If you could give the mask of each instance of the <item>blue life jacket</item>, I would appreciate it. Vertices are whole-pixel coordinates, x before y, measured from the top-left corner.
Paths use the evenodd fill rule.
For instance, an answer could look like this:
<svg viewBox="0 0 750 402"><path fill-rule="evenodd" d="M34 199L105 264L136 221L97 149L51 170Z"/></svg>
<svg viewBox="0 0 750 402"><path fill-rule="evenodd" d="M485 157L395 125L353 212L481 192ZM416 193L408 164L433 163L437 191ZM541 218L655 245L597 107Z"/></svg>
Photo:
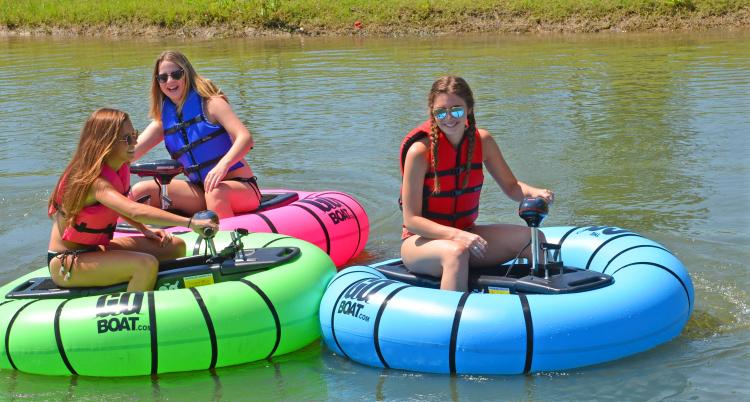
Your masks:
<svg viewBox="0 0 750 402"><path fill-rule="evenodd" d="M161 118L164 131L164 142L171 157L181 163L185 174L192 183L202 184L207 174L228 151L232 145L231 138L221 125L214 124L206 119L203 109L202 98L195 90L191 90L188 94L183 106L181 114L177 112L177 106L166 96L163 102ZM228 169L232 171L241 167L242 163L238 162Z"/></svg>

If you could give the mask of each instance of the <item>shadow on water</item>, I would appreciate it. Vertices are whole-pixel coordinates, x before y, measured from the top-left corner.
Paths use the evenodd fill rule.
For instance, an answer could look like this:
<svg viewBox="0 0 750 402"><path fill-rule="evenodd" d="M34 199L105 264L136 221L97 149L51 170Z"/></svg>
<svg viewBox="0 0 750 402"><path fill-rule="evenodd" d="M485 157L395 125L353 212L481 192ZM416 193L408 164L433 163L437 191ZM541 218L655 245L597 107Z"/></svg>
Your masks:
<svg viewBox="0 0 750 402"><path fill-rule="evenodd" d="M107 400L143 400L164 401L169 400L192 401L247 400L325 400L330 398L321 361L318 357L320 353L320 343L314 343L294 353L282 356L271 361L262 361L210 371L164 374L152 377L147 376L126 378L104 378L77 376L65 377L36 376L15 371L0 371L0 379L4 400L22 400L33 396L33 400L84 401L101 401L105 395Z"/></svg>

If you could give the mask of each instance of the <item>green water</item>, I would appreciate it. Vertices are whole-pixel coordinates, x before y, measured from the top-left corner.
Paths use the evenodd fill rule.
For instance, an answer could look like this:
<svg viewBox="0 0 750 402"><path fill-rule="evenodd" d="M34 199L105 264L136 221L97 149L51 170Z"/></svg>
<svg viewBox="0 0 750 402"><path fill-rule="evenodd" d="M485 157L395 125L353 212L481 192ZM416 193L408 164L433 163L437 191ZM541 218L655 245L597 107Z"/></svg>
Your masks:
<svg viewBox="0 0 750 402"><path fill-rule="evenodd" d="M465 77L474 89L478 124L492 132L517 177L529 183L555 189L558 199L544 225L603 224L627 227L663 244L684 261L692 275L696 292L695 313L682 335L670 343L628 359L567 372L505 377L428 375L363 367L334 355L320 342L281 358L222 370L125 379L42 377L0 370L0 399L99 400L104 395L113 400L352 400L499 400L570 400L593 399L636 400L738 400L750 396L750 322L748 261L750 257L750 159L750 33L563 36L450 36L426 39L305 38L180 41L0 38L0 250L6 261L0 268L0 284L42 265L50 226L45 214L49 192L74 149L82 122L95 107L114 106L130 112L137 129L147 125L148 87L154 59L162 49L175 48L186 53L200 73L216 82L228 95L234 109L254 135L257 144L248 157L263 187L283 187L309 190L338 189L354 195L364 204L371 221L371 236L360 263L396 257L400 235L398 152L401 137L426 117L426 94L434 78L449 72ZM484 189L480 221L520 223L514 204L489 182ZM164 149L147 158L167 157Z"/></svg>

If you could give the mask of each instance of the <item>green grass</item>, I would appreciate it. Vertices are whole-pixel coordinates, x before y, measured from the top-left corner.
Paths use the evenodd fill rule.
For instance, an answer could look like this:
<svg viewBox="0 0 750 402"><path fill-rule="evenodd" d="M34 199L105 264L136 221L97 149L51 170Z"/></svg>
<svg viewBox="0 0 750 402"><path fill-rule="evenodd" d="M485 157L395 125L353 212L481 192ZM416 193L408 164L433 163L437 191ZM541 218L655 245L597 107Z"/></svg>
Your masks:
<svg viewBox="0 0 750 402"><path fill-rule="evenodd" d="M522 17L543 22L559 22L571 17L598 18L634 15L670 17L683 14L720 15L750 8L750 0L481 0L218 0L0 0L0 23L9 29L43 27L75 28L105 25L109 26L140 27L154 26L174 29L218 26L231 27L248 27L284 30L305 27L321 29L340 29L350 27L357 19L367 26L397 27L406 25L417 26L424 24L462 24L469 17L490 19L501 17Z"/></svg>

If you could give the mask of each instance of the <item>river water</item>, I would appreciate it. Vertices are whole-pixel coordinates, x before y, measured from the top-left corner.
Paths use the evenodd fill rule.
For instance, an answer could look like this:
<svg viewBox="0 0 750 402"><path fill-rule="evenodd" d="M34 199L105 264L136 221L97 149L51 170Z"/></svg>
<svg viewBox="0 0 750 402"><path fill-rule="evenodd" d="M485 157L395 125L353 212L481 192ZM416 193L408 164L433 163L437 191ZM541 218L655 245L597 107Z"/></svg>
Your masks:
<svg viewBox="0 0 750 402"><path fill-rule="evenodd" d="M615 362L570 371L506 377L430 375L364 367L332 354L320 341L283 357L220 370L123 379L44 377L0 370L0 399L69 400L197 400L734 400L750 398L750 278L746 262L750 260L750 47L750 33L545 35L541 36L449 36L420 39L315 38L199 40L0 38L0 249L5 261L0 267L0 284L43 265L49 227L45 212L49 192L74 149L83 119L97 107L110 106L129 111L137 129L147 125L148 87L154 60L163 49L172 48L186 52L199 73L213 80L226 92L235 111L255 136L256 145L249 158L262 186L311 190L336 189L355 195L365 206L371 221L370 243L356 262L364 263L397 256L400 235L398 146L403 135L426 118L426 95L433 80L447 72L465 77L475 90L477 123L493 134L515 174L528 183L555 189L558 198L545 225L614 225L634 230L667 246L687 265L695 284L695 313L680 337L653 350ZM485 183L480 221L523 224L516 214L517 205L490 183ZM146 158L167 157L161 149Z"/></svg>

